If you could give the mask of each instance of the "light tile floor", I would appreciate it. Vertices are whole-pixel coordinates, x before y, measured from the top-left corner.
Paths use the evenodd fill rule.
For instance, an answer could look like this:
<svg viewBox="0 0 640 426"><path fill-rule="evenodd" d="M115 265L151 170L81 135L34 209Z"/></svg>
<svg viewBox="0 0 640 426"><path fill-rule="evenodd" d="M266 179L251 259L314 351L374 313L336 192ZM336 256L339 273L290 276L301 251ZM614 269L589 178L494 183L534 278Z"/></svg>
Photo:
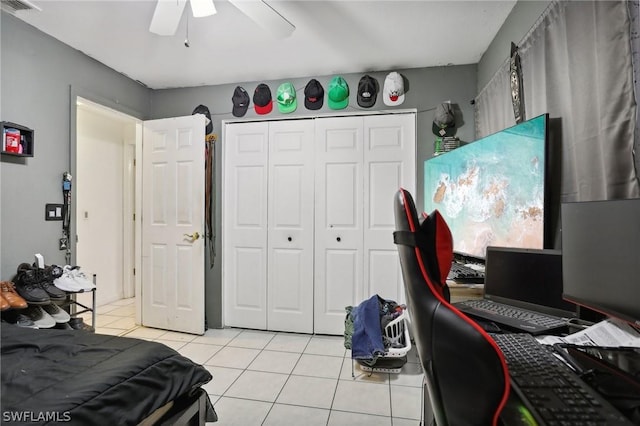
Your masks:
<svg viewBox="0 0 640 426"><path fill-rule="evenodd" d="M399 374L364 372L350 357L350 351L345 349L343 337L260 331L231 328L207 330L203 336L199 336L136 326L134 299L126 299L96 308L96 333L140 338L163 343L196 362L205 366L212 374L213 380L204 386L219 416L219 422L210 424L217 426L287 425L414 426L420 425L422 404L422 372L413 347L408 356L408 360ZM83 314L85 321L90 323L89 314Z"/></svg>

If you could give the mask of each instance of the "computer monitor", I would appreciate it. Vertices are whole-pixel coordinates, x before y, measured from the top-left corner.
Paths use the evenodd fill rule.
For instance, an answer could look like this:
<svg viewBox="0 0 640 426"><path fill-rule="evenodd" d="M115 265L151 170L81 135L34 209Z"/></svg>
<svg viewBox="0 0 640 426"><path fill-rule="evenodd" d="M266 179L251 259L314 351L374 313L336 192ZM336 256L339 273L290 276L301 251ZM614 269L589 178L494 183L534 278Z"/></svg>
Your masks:
<svg viewBox="0 0 640 426"><path fill-rule="evenodd" d="M452 231L455 253L485 260L487 246L541 249L545 248L545 226L547 213L547 196L548 114L544 114L427 160L424 169L424 208L427 213L437 209L443 216Z"/></svg>
<svg viewBox="0 0 640 426"><path fill-rule="evenodd" d="M610 316L627 321L635 326L640 326L640 199L617 200L561 203L561 235L563 259L563 297L570 301Z"/></svg>
<svg viewBox="0 0 640 426"><path fill-rule="evenodd" d="M562 251L553 249L525 249L489 246L487 250L484 292L484 297L491 300L565 318L572 318L577 316L576 305L563 299L562 268Z"/></svg>

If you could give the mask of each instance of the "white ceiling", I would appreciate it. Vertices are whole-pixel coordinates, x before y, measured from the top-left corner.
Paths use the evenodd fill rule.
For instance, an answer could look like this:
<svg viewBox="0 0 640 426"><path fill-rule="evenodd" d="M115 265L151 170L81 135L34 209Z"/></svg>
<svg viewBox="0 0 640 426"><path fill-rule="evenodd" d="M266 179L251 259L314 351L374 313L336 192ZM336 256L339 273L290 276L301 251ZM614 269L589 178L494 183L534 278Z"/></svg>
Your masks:
<svg viewBox="0 0 640 426"><path fill-rule="evenodd" d="M30 0L43 11L24 11L15 13L19 18L68 45L153 89L157 89L284 79L291 78L449 65L475 64L479 61L515 4L516 0L428 1L378 0L304 1L265 0L297 28L289 38L279 39L255 23L226 0L215 0L217 15L194 19L187 4L175 36L158 36L147 31L155 8L155 0ZM187 16L190 48L184 46L187 29Z"/></svg>

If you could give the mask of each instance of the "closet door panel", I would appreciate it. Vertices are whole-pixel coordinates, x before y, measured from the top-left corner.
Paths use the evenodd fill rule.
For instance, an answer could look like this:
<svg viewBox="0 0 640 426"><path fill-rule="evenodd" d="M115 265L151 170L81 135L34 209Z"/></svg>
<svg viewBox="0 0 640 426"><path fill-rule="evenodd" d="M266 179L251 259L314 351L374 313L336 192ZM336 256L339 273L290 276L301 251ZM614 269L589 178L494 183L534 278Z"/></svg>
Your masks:
<svg viewBox="0 0 640 426"><path fill-rule="evenodd" d="M401 186L402 163L395 161L371 162L368 169L369 182L365 183L369 188L366 198L365 220L364 247L365 258L364 267L365 298L377 294L386 299L394 300L400 303L404 303L404 287L397 250L393 241L393 232L395 228L395 219L393 213L393 196Z"/></svg>
<svg viewBox="0 0 640 426"><path fill-rule="evenodd" d="M224 304L223 308L224 324L228 326L265 329L267 322L267 283L268 249L267 245L268 129L268 123L238 123L225 126L224 148L223 235L223 288Z"/></svg>
<svg viewBox="0 0 640 426"><path fill-rule="evenodd" d="M404 288L397 251L392 236L395 226L393 210L393 198L400 186L414 193L416 185L415 164L416 147L415 142L415 113L364 117L364 235L364 265L363 278L365 285L365 299L376 293L384 298L394 300L400 303L405 303Z"/></svg>
<svg viewBox="0 0 640 426"><path fill-rule="evenodd" d="M326 334L343 334L344 328L345 306L360 304L362 300L363 289L362 212L363 185L362 150L363 144L362 117L316 118L315 134L316 162L315 193L316 197L315 236L316 261L315 265L314 332Z"/></svg>
<svg viewBox="0 0 640 426"><path fill-rule="evenodd" d="M288 120L269 123L269 174L268 197L268 247L269 255L267 293L268 302L267 329L272 330L308 333L313 333L313 216L314 212L313 185L314 172L313 155L313 120Z"/></svg>
<svg viewBox="0 0 640 426"><path fill-rule="evenodd" d="M257 314L263 311L264 299L262 292L256 291L256 283L264 282L264 275L260 272L266 269L266 265L264 264L265 256L264 250L258 248L237 246L231 256L234 262L230 272L236 277L236 284L233 290L233 306L237 309L245 312L250 311ZM254 327L260 327L257 321ZM247 265L253 265L249 269Z"/></svg>
<svg viewBox="0 0 640 426"><path fill-rule="evenodd" d="M345 301L359 300L358 288L352 284L362 281L362 276L361 261L359 261L361 254L356 250L343 249L339 250L327 249L325 252L325 262L326 280L327 284L322 288L323 292L321 299L324 303L324 312L329 314L331 313L340 314L344 317L346 313L345 307L349 305L359 304L355 302L345 304ZM330 332L326 329L320 332ZM342 326L344 332L344 324Z"/></svg>

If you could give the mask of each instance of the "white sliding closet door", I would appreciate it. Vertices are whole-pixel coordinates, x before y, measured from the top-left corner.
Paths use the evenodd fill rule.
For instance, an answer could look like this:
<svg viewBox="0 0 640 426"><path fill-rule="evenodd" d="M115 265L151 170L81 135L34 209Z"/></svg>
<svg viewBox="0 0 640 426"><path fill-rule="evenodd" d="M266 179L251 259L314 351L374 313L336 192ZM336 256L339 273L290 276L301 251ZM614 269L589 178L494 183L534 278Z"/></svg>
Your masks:
<svg viewBox="0 0 640 426"><path fill-rule="evenodd" d="M401 186L415 195L416 180L415 159L416 154L415 133L415 114L395 114L364 117L364 255L364 289L363 300L376 294L404 305L405 301L404 287L397 250L393 240L395 225L393 202L396 193Z"/></svg>
<svg viewBox="0 0 640 426"><path fill-rule="evenodd" d="M314 143L313 120L292 120L269 122L268 234L267 329L272 330L307 333L313 333L313 264L314 236L313 232L314 198L313 194L314 172L313 151Z"/></svg>
<svg viewBox="0 0 640 426"><path fill-rule="evenodd" d="M315 179L316 185L315 247L314 332L322 334L339 334L344 332L345 306L359 304L363 293L363 225L362 216L363 194L363 132L362 117L338 117L315 119L316 173Z"/></svg>
<svg viewBox="0 0 640 426"><path fill-rule="evenodd" d="M223 234L223 263L224 311L225 325L239 327L265 329L267 324L267 282L268 260L267 245L268 143L268 122L249 123L227 124L225 128L224 151Z"/></svg>
<svg viewBox="0 0 640 426"><path fill-rule="evenodd" d="M224 324L230 326L296 332L339 335L344 333L345 306L356 305L375 294L404 304L404 289L396 247L393 243L394 220L393 199L397 189L403 187L414 193L416 185L415 164L416 151L415 132L415 112L363 116L329 117L226 124L224 141L223 238L224 261L223 266Z"/></svg>
<svg viewBox="0 0 640 426"><path fill-rule="evenodd" d="M316 119L316 187L314 332L328 334L342 334L344 330L345 306L354 306L375 294L405 304L404 288L397 251L393 241L394 221L393 200L396 192L401 186L414 193L416 185L415 162L416 151L415 134L415 113L356 117L324 118Z"/></svg>

